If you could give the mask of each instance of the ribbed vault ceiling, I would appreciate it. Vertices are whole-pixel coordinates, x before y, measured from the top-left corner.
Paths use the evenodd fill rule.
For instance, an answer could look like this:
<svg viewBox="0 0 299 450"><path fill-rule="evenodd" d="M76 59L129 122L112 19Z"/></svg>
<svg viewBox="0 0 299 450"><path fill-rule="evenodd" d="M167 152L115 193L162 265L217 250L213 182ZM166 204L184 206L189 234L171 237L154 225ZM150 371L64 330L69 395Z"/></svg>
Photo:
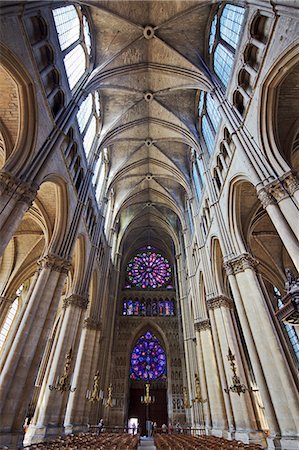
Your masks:
<svg viewBox="0 0 299 450"><path fill-rule="evenodd" d="M185 195L191 196L189 160L190 148L198 146L198 128L196 122L196 109L199 89L209 90L211 85L202 63L202 59L207 41L209 16L211 12L211 1L90 1L85 2L89 5L96 42L96 67L90 78L88 90L100 90L103 121L100 138L100 147L108 147L110 164L109 191L113 191L115 200L114 215L114 225L118 227L121 237L125 237L126 246L131 248L143 245L148 239L160 241L159 247L169 248L171 234L177 230L179 221L184 229L184 209Z"/></svg>

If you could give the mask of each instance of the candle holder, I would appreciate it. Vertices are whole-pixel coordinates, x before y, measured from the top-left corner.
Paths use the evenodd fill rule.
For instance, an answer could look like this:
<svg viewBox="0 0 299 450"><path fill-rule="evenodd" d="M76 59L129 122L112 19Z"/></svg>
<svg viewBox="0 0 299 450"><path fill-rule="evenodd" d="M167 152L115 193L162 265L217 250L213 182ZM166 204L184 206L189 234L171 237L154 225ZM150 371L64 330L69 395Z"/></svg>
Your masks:
<svg viewBox="0 0 299 450"><path fill-rule="evenodd" d="M107 399L104 399L105 406L106 408L110 408L116 405L116 400L112 398L112 384L110 383L107 390Z"/></svg>
<svg viewBox="0 0 299 450"><path fill-rule="evenodd" d="M86 396L87 400L93 403L96 402L100 402L98 401L103 400L103 391L100 389L99 384L100 380L99 379L99 371L97 371L94 377L92 390L87 390L86 392Z"/></svg>

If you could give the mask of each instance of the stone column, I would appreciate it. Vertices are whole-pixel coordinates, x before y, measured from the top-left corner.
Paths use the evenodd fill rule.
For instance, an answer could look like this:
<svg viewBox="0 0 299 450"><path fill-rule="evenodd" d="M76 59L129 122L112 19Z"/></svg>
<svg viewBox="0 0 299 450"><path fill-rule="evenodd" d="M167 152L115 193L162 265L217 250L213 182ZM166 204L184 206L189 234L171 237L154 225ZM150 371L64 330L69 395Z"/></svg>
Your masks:
<svg viewBox="0 0 299 450"><path fill-rule="evenodd" d="M248 254L243 254L237 258L230 260L228 264L235 274L237 282L241 295L245 313L247 317L258 356L259 362L262 368L281 434L281 449L299 449L299 401L298 392L278 337L272 324L272 318L269 313L267 305L256 274L256 268L257 262ZM255 361L252 361L254 371L256 371ZM266 408L267 399L263 399ZM262 397L263 393L261 389Z"/></svg>
<svg viewBox="0 0 299 450"><path fill-rule="evenodd" d="M4 254L5 249L18 227L25 213L30 207L36 196L38 186L34 184L25 183L15 178L9 173L2 172L0 175L0 256Z"/></svg>
<svg viewBox="0 0 299 450"><path fill-rule="evenodd" d="M69 397L64 421L65 433L67 434L84 429L87 423L94 423L89 414L98 408L98 402L92 403L87 401L86 396L87 389L92 390L93 376L95 375L92 373L93 361L99 353L101 327L101 323L91 318L87 318L84 322L82 331L74 370L73 381L74 386L76 386L76 391ZM102 384L105 380L101 380Z"/></svg>
<svg viewBox="0 0 299 450"><path fill-rule="evenodd" d="M272 438L279 434L279 428L276 417L269 391L260 362L253 337L253 334L245 310L234 271L229 262L224 264L227 273L230 285L241 325L243 334L245 339L251 363L254 369L254 375L260 392L263 399L263 403L265 407L265 414L269 429L270 429Z"/></svg>
<svg viewBox="0 0 299 450"><path fill-rule="evenodd" d="M264 208L267 212L272 222L276 229L278 234L282 241L287 251L292 259L294 264L299 272L299 245L298 241L285 217L277 204L277 203L273 196L264 189L261 189L258 194L258 196Z"/></svg>
<svg viewBox="0 0 299 450"><path fill-rule="evenodd" d="M27 407L30 401L34 387L34 383L49 333L52 328L55 316L70 263L56 255L48 255L40 260L40 272L28 302L26 300L20 314L21 320L14 339L10 348L6 348L1 357L2 372L0 378L0 432L0 445L17 445L17 441L23 437L23 425Z"/></svg>
<svg viewBox="0 0 299 450"><path fill-rule="evenodd" d="M234 329L231 313L233 306L232 300L222 295L221 295L208 300L208 307L210 311L210 315L214 318L217 334L214 338L219 340L221 362L219 364L223 364L224 373L223 380L223 385L227 390L232 384L232 378L233 374L227 356L230 349L235 358L238 375L241 383L246 385L247 381L246 376L241 357L237 339ZM259 437L255 436L257 425L255 418L254 411L248 389L246 392L239 395L230 391L224 396L229 396L229 401L226 399L227 410L229 419L233 414L233 422L235 425L235 437L247 443L253 440L259 440Z"/></svg>
<svg viewBox="0 0 299 450"><path fill-rule="evenodd" d="M223 430L227 429L227 422L222 391L217 364L215 357L215 349L213 343L211 332L210 321L207 319L199 321L195 323L196 333L196 338L198 342L198 348L202 348L205 379L207 388L207 396L211 417L211 424L212 434L215 435L222 436ZM205 418L208 422L207 411L207 404L204 404ZM202 391L203 395L205 394L204 388ZM203 383L200 384L203 388Z"/></svg>
<svg viewBox="0 0 299 450"><path fill-rule="evenodd" d="M74 394L68 390L62 391L50 390L49 385L55 385L57 380L64 373L65 358L67 353L72 349L72 358L70 364L70 373L73 372L76 341L78 330L79 329L83 314L87 307L88 299L78 294L73 294L64 300L64 311L56 346L52 351L48 361L48 367L42 385L34 416L32 421L32 425L28 431L28 436L26 436L26 441L30 439L30 443L39 442L47 436L61 434L63 430L64 415L68 397ZM72 388L77 388L71 376L68 380Z"/></svg>
<svg viewBox="0 0 299 450"><path fill-rule="evenodd" d="M282 177L280 182L271 183L270 185L266 187L266 191L273 196L277 203L282 213L292 230L298 241L299 238L299 214L298 210L299 204L299 181L297 176L291 172L289 172Z"/></svg>

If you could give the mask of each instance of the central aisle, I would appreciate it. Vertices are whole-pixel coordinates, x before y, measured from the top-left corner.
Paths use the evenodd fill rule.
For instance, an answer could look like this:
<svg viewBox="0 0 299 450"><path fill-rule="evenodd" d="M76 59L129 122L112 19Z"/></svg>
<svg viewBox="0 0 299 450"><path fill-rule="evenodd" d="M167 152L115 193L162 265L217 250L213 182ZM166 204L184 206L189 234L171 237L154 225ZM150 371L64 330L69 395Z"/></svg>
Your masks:
<svg viewBox="0 0 299 450"><path fill-rule="evenodd" d="M156 450L156 446L154 444L154 439L151 437L141 437L141 441L140 445L139 445L137 450L145 450L143 449L150 450Z"/></svg>

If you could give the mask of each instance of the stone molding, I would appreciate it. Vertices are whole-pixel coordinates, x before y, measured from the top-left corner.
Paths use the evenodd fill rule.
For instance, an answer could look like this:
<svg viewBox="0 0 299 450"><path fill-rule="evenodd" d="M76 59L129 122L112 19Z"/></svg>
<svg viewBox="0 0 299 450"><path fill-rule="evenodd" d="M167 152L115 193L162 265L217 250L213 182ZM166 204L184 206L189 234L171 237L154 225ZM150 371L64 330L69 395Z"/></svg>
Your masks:
<svg viewBox="0 0 299 450"><path fill-rule="evenodd" d="M78 294L73 294L67 298L64 299L63 304L63 308L65 308L65 309L69 306L75 306L83 309L87 309L88 303L89 302L88 298Z"/></svg>
<svg viewBox="0 0 299 450"><path fill-rule="evenodd" d="M16 299L16 295L15 297L12 297L0 296L0 305L4 304L5 303L9 305L11 305L14 301Z"/></svg>
<svg viewBox="0 0 299 450"><path fill-rule="evenodd" d="M39 269L41 270L44 268L50 269L50 270L58 272L67 274L69 270L71 265L70 261L60 257L60 256L52 254L50 254L43 257L38 260Z"/></svg>
<svg viewBox="0 0 299 450"><path fill-rule="evenodd" d="M229 309L233 309L234 305L233 300L230 298L223 295L220 295L213 298L207 300L207 306L209 310L218 309L216 308L224 307Z"/></svg>
<svg viewBox="0 0 299 450"><path fill-rule="evenodd" d="M101 322L98 320L94 319L90 317L84 319L83 328L85 328L93 330L101 330Z"/></svg>
<svg viewBox="0 0 299 450"><path fill-rule="evenodd" d="M196 320L194 323L195 330L199 332L207 330L211 328L210 321L209 319L204 319L202 320Z"/></svg>
<svg viewBox="0 0 299 450"><path fill-rule="evenodd" d="M5 194L10 196L20 202L26 203L31 206L36 196L38 188L38 185L34 183L22 182L18 179L14 177L9 173L5 172L0 172L0 196Z"/></svg>
<svg viewBox="0 0 299 450"><path fill-rule="evenodd" d="M248 269L256 270L256 268L259 263L256 259L249 254L245 253L224 263L224 267L228 276L230 275L234 275L238 273L242 272Z"/></svg>

